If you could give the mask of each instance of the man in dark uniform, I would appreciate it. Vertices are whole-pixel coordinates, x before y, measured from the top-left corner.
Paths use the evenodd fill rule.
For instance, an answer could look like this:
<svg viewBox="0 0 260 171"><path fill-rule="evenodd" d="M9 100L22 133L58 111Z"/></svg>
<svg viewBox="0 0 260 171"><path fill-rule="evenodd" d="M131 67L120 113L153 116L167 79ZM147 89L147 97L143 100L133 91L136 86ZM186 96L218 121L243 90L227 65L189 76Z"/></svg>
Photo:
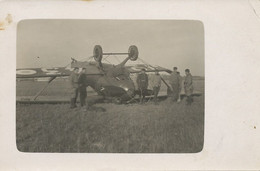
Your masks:
<svg viewBox="0 0 260 171"><path fill-rule="evenodd" d="M77 107L76 104L78 93L78 74L79 68L75 67L69 78L70 87L71 89L71 93L70 108L75 108Z"/></svg>
<svg viewBox="0 0 260 171"><path fill-rule="evenodd" d="M185 72L186 75L184 83L184 87L185 93L187 97L187 105L191 105L191 104L193 101L192 96L193 90L192 75L190 74L190 70L188 69L186 69Z"/></svg>
<svg viewBox="0 0 260 171"><path fill-rule="evenodd" d="M172 90L171 95L172 101L176 102L178 99L179 95L179 91L180 87L179 89L180 84L179 75L177 73L177 67L174 67L169 79L171 87L171 92Z"/></svg>
<svg viewBox="0 0 260 171"><path fill-rule="evenodd" d="M179 79L179 87L178 98L177 102L179 103L181 100L180 93L181 95L182 83L182 75L181 77L180 72L177 72Z"/></svg>
<svg viewBox="0 0 260 171"><path fill-rule="evenodd" d="M145 94L147 93L148 83L148 76L145 72L145 69L143 69L142 68L141 73L138 74L137 79L137 83L138 89L140 92L140 103L143 103L143 99L145 98Z"/></svg>
<svg viewBox="0 0 260 171"><path fill-rule="evenodd" d="M161 84L161 75L160 77L158 70L157 72L156 70L155 75L152 76L150 80L152 83L154 96L154 100L153 98L155 104L159 104L157 102L157 97L160 90Z"/></svg>
<svg viewBox="0 0 260 171"><path fill-rule="evenodd" d="M87 83L86 72L86 68L83 68L79 76L78 82L79 86L80 100L81 107L82 107L84 111L87 111L88 105L86 101L87 93L86 89L88 85Z"/></svg>

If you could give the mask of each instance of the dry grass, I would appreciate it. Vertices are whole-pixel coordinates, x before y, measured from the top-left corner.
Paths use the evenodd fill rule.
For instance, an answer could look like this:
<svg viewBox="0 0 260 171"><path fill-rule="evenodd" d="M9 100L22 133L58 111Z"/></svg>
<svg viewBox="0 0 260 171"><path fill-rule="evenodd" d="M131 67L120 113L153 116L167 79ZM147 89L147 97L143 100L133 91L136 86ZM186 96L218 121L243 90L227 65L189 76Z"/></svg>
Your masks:
<svg viewBox="0 0 260 171"><path fill-rule="evenodd" d="M134 104L123 105L109 104L95 104L89 112L84 112L79 108L75 110L69 109L69 105L62 104L52 105L17 105L16 112L17 147L19 151L27 152L100 152L104 153L108 152L131 153L168 153L179 152L184 153L201 151L203 147L204 133L204 96L194 97L194 103L190 106L186 106L184 101L178 104L167 101L161 101L159 105L155 105L149 102L144 105ZM204 81L194 83L198 90L203 92L204 88Z"/></svg>

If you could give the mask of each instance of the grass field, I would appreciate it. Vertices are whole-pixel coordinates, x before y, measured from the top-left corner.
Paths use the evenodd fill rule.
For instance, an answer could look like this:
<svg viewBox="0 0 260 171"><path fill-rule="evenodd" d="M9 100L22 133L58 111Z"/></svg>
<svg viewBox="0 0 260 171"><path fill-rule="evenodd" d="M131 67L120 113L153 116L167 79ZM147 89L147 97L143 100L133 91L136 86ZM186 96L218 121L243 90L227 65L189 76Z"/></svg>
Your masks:
<svg viewBox="0 0 260 171"><path fill-rule="evenodd" d="M16 127L17 147L19 151L28 152L100 152L105 153L107 152L120 153L183 153L198 152L202 150L204 139L204 95L198 97L194 97L194 103L190 106L186 106L184 101L178 103L173 103L168 100L160 101L159 105L154 105L151 101L143 105L137 104L127 104L119 105L110 103L106 104L96 104L92 106L90 111L84 112L79 108L71 111L68 104L58 104L54 105L42 104L27 105L23 104L17 104L16 109ZM28 86L21 86L25 83L17 82L17 95L34 95L42 85L39 83L33 83L35 87L28 89ZM66 86L62 86L62 83L56 82L44 94L61 95L67 96L66 92ZM204 93L204 80L194 80L195 89Z"/></svg>

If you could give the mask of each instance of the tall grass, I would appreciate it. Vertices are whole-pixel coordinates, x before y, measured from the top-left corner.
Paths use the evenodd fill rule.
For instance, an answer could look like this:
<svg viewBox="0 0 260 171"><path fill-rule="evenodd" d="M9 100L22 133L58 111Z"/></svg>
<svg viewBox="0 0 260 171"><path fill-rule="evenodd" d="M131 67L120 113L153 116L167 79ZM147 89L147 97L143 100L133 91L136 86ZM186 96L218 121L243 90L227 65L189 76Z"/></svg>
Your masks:
<svg viewBox="0 0 260 171"><path fill-rule="evenodd" d="M87 112L83 112L79 109L74 110L70 110L67 105L17 105L17 146L20 151L29 152L122 152L153 153L162 152L160 153L185 152L197 152L201 150L203 146L204 124L204 111L202 97L196 97L194 103L190 106L186 106L184 102L177 104L166 101L161 101L159 106L152 103L148 103L144 105L135 104L127 105L103 104L95 105L95 109ZM98 108L105 108L106 112L100 112Z"/></svg>
<svg viewBox="0 0 260 171"><path fill-rule="evenodd" d="M69 105L61 104L53 105L41 104L27 105L17 104L16 111L16 137L18 150L25 152L80 152L125 153L183 153L198 152L202 150L204 138L204 95L198 97L194 97L194 103L190 106L186 106L185 99L180 103L173 103L168 100L160 101L158 105L154 105L151 101L143 105L137 104L120 105L112 104L95 104L88 112L84 112L79 108L73 110L69 109ZM195 82L196 89L202 92L204 91L204 81ZM17 89L18 94L23 94L22 89Z"/></svg>

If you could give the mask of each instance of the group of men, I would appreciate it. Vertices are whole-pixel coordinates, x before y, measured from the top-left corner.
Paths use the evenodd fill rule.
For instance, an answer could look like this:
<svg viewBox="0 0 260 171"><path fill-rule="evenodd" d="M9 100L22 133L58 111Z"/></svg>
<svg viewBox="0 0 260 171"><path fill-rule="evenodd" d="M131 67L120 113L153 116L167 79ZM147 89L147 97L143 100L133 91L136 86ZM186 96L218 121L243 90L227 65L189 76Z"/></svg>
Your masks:
<svg viewBox="0 0 260 171"><path fill-rule="evenodd" d="M174 67L169 79L170 85L167 84L160 75L158 71L155 72L155 75L152 76L150 80L153 88L154 98L154 103L157 104L158 98L158 94L160 90L162 80L165 82L168 88L168 94L173 102L180 102L180 95L182 87L182 79L179 72L177 71L178 67ZM137 82L138 89L140 92L140 103L143 103L144 98L147 93L148 85L148 76L145 72L145 68L144 70L143 68L140 74L138 74L136 82ZM189 69L186 69L185 72L186 76L184 80L184 88L187 99L186 98L187 105L191 105L193 101L192 95L193 91L192 76Z"/></svg>

